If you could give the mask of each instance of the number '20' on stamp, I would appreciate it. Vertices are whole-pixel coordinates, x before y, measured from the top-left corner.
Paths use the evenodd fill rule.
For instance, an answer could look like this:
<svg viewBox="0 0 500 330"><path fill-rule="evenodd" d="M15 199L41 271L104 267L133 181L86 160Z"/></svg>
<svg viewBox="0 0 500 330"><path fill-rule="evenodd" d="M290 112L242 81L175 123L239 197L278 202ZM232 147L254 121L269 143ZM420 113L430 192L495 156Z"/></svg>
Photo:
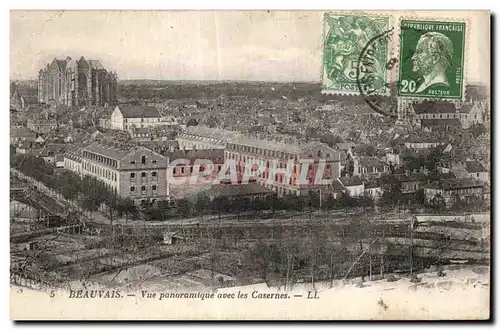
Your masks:
<svg viewBox="0 0 500 330"><path fill-rule="evenodd" d="M400 68L399 73L398 96L405 97L444 99L462 99L464 91L464 65L466 33L466 24L461 22L420 21L411 20L401 20L400 49Z"/></svg>

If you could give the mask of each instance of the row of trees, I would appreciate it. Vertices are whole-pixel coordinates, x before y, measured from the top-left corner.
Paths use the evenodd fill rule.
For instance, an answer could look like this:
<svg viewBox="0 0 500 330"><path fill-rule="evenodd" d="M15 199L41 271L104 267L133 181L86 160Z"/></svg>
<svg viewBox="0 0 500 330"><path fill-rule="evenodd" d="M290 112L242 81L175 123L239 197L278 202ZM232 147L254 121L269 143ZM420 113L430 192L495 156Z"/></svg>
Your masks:
<svg viewBox="0 0 500 330"><path fill-rule="evenodd" d="M43 159L30 154L20 155L11 152L11 157L10 162L12 167L33 178L43 183L48 187L58 192L66 199L76 201L85 211L96 211L100 206L105 205L110 212L114 212L120 216L127 214L134 217L138 216L138 211L131 200L118 197L114 191L101 182L94 178L86 177L82 177L70 171L61 171L56 173L53 167L45 163Z"/></svg>

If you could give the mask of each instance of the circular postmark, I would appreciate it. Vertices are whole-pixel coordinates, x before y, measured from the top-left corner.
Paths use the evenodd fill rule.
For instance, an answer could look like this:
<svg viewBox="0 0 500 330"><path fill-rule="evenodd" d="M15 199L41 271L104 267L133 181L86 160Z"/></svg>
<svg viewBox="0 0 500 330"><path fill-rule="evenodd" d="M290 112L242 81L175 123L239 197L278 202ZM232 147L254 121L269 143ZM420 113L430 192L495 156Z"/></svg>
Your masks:
<svg viewBox="0 0 500 330"><path fill-rule="evenodd" d="M398 62L398 58L390 58L387 62L387 48L394 32L394 28L392 28L370 39L361 51L356 68L356 82L360 95L362 95L365 101L374 111L385 116L393 118L397 118L397 114L395 110L397 106L394 102L391 91L392 87L390 81L387 81L388 73Z"/></svg>

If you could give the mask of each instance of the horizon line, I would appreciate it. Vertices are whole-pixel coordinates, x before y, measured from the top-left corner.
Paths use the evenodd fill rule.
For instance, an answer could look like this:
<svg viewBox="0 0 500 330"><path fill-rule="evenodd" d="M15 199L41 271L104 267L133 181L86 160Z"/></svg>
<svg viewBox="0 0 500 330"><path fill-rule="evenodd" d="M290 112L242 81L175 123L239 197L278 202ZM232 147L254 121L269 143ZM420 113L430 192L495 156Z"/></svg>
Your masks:
<svg viewBox="0 0 500 330"><path fill-rule="evenodd" d="M300 83L317 84L321 84L323 81L303 80L281 80L264 80L242 79L230 79L226 80L208 79L198 79L200 80L192 79L166 79L144 78L129 78L125 79L118 79L118 81L146 81L169 82L216 82L220 83L229 82L246 82L250 83L254 82L265 83ZM9 81L37 81L39 78L30 78L18 79L10 78ZM471 85L482 85L486 86L487 84L483 82L477 81L472 81L466 84L466 86ZM391 84L397 82L397 79L390 82Z"/></svg>

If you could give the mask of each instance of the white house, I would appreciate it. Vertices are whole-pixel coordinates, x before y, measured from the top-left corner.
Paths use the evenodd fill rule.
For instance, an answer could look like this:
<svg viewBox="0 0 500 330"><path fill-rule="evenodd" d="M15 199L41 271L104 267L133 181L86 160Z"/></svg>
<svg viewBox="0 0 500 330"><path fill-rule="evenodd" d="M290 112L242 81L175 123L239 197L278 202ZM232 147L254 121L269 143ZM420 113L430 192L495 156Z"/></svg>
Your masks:
<svg viewBox="0 0 500 330"><path fill-rule="evenodd" d="M163 125L162 118L160 113L155 106L139 106L121 105L117 106L111 115L111 129L120 130L127 130L133 127L137 128L152 127Z"/></svg>
<svg viewBox="0 0 500 330"><path fill-rule="evenodd" d="M487 170L485 168L479 161L475 160L473 161L469 161L465 162L465 169L468 175L468 177L482 182L485 183L489 182L489 174Z"/></svg>
<svg viewBox="0 0 500 330"><path fill-rule="evenodd" d="M342 185L349 193L350 196L353 197L359 196L363 196L365 191L365 186L363 181L357 176L352 176L354 177L342 177L338 178L338 180Z"/></svg>

